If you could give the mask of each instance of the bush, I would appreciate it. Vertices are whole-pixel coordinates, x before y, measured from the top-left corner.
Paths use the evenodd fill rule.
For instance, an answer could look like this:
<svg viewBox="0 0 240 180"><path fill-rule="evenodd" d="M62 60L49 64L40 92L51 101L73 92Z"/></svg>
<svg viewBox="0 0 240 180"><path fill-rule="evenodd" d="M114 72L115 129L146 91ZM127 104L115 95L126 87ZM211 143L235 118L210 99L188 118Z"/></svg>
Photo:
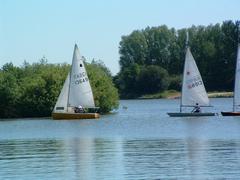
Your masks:
<svg viewBox="0 0 240 180"><path fill-rule="evenodd" d="M114 86L112 81L112 77L110 75L109 71L104 65L104 64L96 62L92 62L91 64L87 64L86 69L87 67L88 74L93 92L95 103L96 106L100 107L100 112L103 113L107 113L116 108L118 108L119 104L119 98L117 89Z"/></svg>
<svg viewBox="0 0 240 180"><path fill-rule="evenodd" d="M22 67L14 67L12 63L5 64L0 71L0 118L23 117L37 117L50 116L68 73L70 68L70 66L66 64L48 64L46 59L42 59L39 63L35 63L31 65L25 62ZM110 111L114 108L118 108L118 93L115 87L113 86L110 72L103 64L94 62L93 64L87 64L87 68L89 71L89 77L93 90L96 105L100 107L101 112L105 113Z"/></svg>

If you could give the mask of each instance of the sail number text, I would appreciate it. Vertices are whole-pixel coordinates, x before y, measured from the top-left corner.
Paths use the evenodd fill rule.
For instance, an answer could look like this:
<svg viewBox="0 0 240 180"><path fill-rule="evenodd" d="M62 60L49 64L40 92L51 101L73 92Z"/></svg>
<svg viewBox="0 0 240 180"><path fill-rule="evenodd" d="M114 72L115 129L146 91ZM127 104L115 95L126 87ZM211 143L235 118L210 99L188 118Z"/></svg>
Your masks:
<svg viewBox="0 0 240 180"><path fill-rule="evenodd" d="M203 85L203 83L201 79L201 77L197 76L198 77L194 77L191 79L187 80L186 84L187 84L188 89L190 89L198 86Z"/></svg>
<svg viewBox="0 0 240 180"><path fill-rule="evenodd" d="M83 73L74 74L73 76L74 82L76 85L80 84L84 82L87 82L89 80L87 76L86 72L81 72Z"/></svg>

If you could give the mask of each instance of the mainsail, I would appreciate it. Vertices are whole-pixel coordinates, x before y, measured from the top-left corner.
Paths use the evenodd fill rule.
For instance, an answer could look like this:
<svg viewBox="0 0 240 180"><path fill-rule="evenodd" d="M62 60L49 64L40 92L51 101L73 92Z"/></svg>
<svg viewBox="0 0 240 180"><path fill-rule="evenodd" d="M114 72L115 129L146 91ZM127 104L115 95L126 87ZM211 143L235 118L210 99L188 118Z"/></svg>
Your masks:
<svg viewBox="0 0 240 180"><path fill-rule="evenodd" d="M63 87L59 96L56 104L54 108L54 112L68 112L68 108L71 107L77 107L80 105L86 108L95 107L93 95L86 70L84 64L82 57L80 55L77 45L75 45L72 62L71 70L66 79Z"/></svg>
<svg viewBox="0 0 240 180"><path fill-rule="evenodd" d="M69 96L68 102L68 106L72 107L82 105L80 106L87 107L95 107L92 90L90 85L88 77L84 64L83 59L80 55L77 45L75 45L73 57L71 70L70 77Z"/></svg>
<svg viewBox="0 0 240 180"><path fill-rule="evenodd" d="M194 106L197 102L199 105L200 106L209 106L209 99L204 86L201 76L194 59L190 51L189 47L187 47L186 55L185 60L184 69L183 80L182 89L181 106Z"/></svg>
<svg viewBox="0 0 240 180"><path fill-rule="evenodd" d="M233 112L237 111L238 107L239 109L240 103L240 44L238 44L238 48L237 57L236 64L235 79L234 95L233 111L235 111Z"/></svg>

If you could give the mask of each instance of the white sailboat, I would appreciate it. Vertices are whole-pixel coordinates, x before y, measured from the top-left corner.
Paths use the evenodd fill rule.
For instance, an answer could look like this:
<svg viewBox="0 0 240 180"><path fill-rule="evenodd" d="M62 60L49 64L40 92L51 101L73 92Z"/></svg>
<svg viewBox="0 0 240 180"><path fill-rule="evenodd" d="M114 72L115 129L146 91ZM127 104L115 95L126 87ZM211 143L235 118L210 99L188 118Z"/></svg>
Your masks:
<svg viewBox="0 0 240 180"><path fill-rule="evenodd" d="M238 44L237 58L236 61L235 79L234 91L233 106L233 111L231 112L222 112L220 113L224 116L240 116L240 108L239 110L240 106L240 41Z"/></svg>
<svg viewBox="0 0 240 180"><path fill-rule="evenodd" d="M213 116L216 114L214 113L202 113L204 112L194 113L192 112L188 113L182 112L182 107L196 107L196 103L199 107L205 107L210 106L210 104L209 99L204 86L200 73L198 69L195 61L191 53L190 49L188 45L188 33L187 36L186 45L187 47L185 59L183 76L182 87L182 91L180 108L180 112L172 113L167 113L168 115L173 117L174 116L178 117L183 116Z"/></svg>
<svg viewBox="0 0 240 180"><path fill-rule="evenodd" d="M85 112L84 108L85 109L97 109L95 106L92 90L89 81L82 57L80 55L77 45L75 45L74 50L71 69L66 79L63 87L57 101L52 114L53 119L86 119L99 118L99 114L94 112L95 113L91 113ZM81 106L81 112L76 112L77 107Z"/></svg>

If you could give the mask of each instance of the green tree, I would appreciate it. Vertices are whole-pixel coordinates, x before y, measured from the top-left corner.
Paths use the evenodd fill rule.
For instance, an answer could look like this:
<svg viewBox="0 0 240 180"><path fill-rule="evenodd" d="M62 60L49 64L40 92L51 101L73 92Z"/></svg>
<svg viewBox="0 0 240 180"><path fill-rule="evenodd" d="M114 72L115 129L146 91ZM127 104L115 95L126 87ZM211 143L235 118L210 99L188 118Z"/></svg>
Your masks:
<svg viewBox="0 0 240 180"><path fill-rule="evenodd" d="M137 83L139 92L141 94L149 94L154 93L161 92L167 89L169 84L168 75L167 71L159 66L151 65L143 68L142 69L139 74Z"/></svg>
<svg viewBox="0 0 240 180"><path fill-rule="evenodd" d="M139 91L138 90L137 79L141 69L141 65L140 67L139 65L135 63L130 65L128 66L130 67L125 68L119 73L117 77L114 78L114 81L119 90L122 99L123 98L134 98L138 97L139 94L138 93Z"/></svg>
<svg viewBox="0 0 240 180"><path fill-rule="evenodd" d="M21 98L21 92L18 85L19 79L18 81L17 77L20 77L21 73L20 69L16 67L14 67L12 63L8 63L3 66L1 71L0 72L0 117L16 117L18 116L17 105Z"/></svg>
<svg viewBox="0 0 240 180"><path fill-rule="evenodd" d="M146 28L143 33L144 34L147 41L148 47L148 53L146 58L145 65L158 65L166 69L168 69L171 54L170 49L175 40L175 29L169 30L166 25L164 25L159 27Z"/></svg>
<svg viewBox="0 0 240 180"><path fill-rule="evenodd" d="M147 53L148 47L146 39L144 35L141 31L134 31L128 36L123 36L121 41L120 43L120 47L119 51L120 55L120 61L119 61L121 69L127 68L133 64L137 64L141 65L145 64L146 57Z"/></svg>
<svg viewBox="0 0 240 180"><path fill-rule="evenodd" d="M112 83L112 78L109 73L110 72L102 62L95 62L95 61L90 64L87 64L87 68L88 74L91 84L91 86L93 90L94 98L96 106L100 107L100 111L101 113L105 113L109 112L114 109L118 108L119 104L119 98L117 89L114 86L113 81Z"/></svg>
<svg viewBox="0 0 240 180"><path fill-rule="evenodd" d="M177 30L171 29L164 25L157 27L148 27L142 30L136 30L128 36L123 36L120 45L120 71L116 77L114 77L114 81L119 89L120 95L122 97L127 97L131 98L138 97L141 90L137 85L136 81L139 77L139 73L141 69L151 65L155 65L166 69L170 76L171 77L179 77L182 75L186 49L185 40L186 42L186 31L189 31L189 42L190 48L201 74L207 90L232 90L233 88L236 59L238 35L237 29L239 25L239 21L234 22L230 20L231 21L224 21L222 24L218 24L206 26L194 26ZM169 88L176 87L178 79L171 78ZM138 71L132 67L138 67Z"/></svg>
<svg viewBox="0 0 240 180"><path fill-rule="evenodd" d="M169 77L169 84L168 89L170 90L174 90L181 91L182 76L178 75L173 75Z"/></svg>

